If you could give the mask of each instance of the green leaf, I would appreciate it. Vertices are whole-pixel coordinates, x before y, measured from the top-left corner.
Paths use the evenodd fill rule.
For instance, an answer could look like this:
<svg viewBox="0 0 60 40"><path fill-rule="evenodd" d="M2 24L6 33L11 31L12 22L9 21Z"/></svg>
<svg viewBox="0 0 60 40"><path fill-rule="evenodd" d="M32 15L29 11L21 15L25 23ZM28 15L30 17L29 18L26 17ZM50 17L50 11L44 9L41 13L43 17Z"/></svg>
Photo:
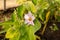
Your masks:
<svg viewBox="0 0 60 40"><path fill-rule="evenodd" d="M45 15L44 10L40 9L38 12L39 17L43 22L45 19L46 13Z"/></svg>
<svg viewBox="0 0 60 40"><path fill-rule="evenodd" d="M59 29L55 23L54 26L53 30L55 30L53 31L59 30Z"/></svg>
<svg viewBox="0 0 60 40"><path fill-rule="evenodd" d="M33 28L34 32L34 33L38 31L41 27L41 24L39 20L35 19Z"/></svg>
<svg viewBox="0 0 60 40"><path fill-rule="evenodd" d="M20 36L20 32L19 34L18 30L14 37L9 39L10 40L19 40Z"/></svg>
<svg viewBox="0 0 60 40"><path fill-rule="evenodd" d="M55 18L59 23L60 21L60 10L54 12L56 13L54 14Z"/></svg>
<svg viewBox="0 0 60 40"><path fill-rule="evenodd" d="M17 34L17 30L13 30L15 29L12 27L10 28L9 28L5 36L7 38L12 38Z"/></svg>
<svg viewBox="0 0 60 40"><path fill-rule="evenodd" d="M60 16L57 16L57 19L59 23L60 21Z"/></svg>
<svg viewBox="0 0 60 40"><path fill-rule="evenodd" d="M17 14L19 18L22 18L25 11L25 7L22 5L18 7L17 10Z"/></svg>
<svg viewBox="0 0 60 40"><path fill-rule="evenodd" d="M48 2L45 0L40 0L40 3L38 4L40 9L47 9L49 6Z"/></svg>
<svg viewBox="0 0 60 40"><path fill-rule="evenodd" d="M21 25L21 26L19 30L20 34L20 36L19 40L26 40L28 36L27 35L26 25L25 24Z"/></svg>
<svg viewBox="0 0 60 40"><path fill-rule="evenodd" d="M54 0L59 3L60 3L60 0Z"/></svg>
<svg viewBox="0 0 60 40"><path fill-rule="evenodd" d="M28 35L30 40L36 40L36 38L34 34L34 28L33 30L32 26L30 26L28 31ZM37 29L36 28L36 30L37 30Z"/></svg>
<svg viewBox="0 0 60 40"><path fill-rule="evenodd" d="M42 9L47 9L49 6L50 5L46 2L44 2L41 6Z"/></svg>
<svg viewBox="0 0 60 40"><path fill-rule="evenodd" d="M37 10L35 6L32 2L33 1L27 1L24 5L26 9L33 12L34 13L36 13Z"/></svg>
<svg viewBox="0 0 60 40"><path fill-rule="evenodd" d="M37 4L37 0L32 0L32 2L36 5Z"/></svg>
<svg viewBox="0 0 60 40"><path fill-rule="evenodd" d="M11 26L12 25L10 25L3 25L3 28L6 33L7 31Z"/></svg>
<svg viewBox="0 0 60 40"><path fill-rule="evenodd" d="M43 9L43 10L48 8L49 6L48 2L45 0L38 0L38 2L36 6L39 8L37 9Z"/></svg>
<svg viewBox="0 0 60 40"><path fill-rule="evenodd" d="M12 22L15 22L17 18L17 14L16 10L15 10L12 15L11 18Z"/></svg>
<svg viewBox="0 0 60 40"><path fill-rule="evenodd" d="M57 14L57 18L58 22L60 22L60 8Z"/></svg>
<svg viewBox="0 0 60 40"><path fill-rule="evenodd" d="M9 21L1 22L0 21L0 25L12 25L13 23L10 19Z"/></svg>
<svg viewBox="0 0 60 40"><path fill-rule="evenodd" d="M5 32L6 31L11 27L12 24L13 26L13 22L11 21L6 21L2 23L1 22L0 26L1 24Z"/></svg>
<svg viewBox="0 0 60 40"><path fill-rule="evenodd" d="M50 29L54 31L55 31L59 30L58 26L55 24L52 25L54 26L50 26Z"/></svg>
<svg viewBox="0 0 60 40"><path fill-rule="evenodd" d="M33 26L29 26L25 24L23 24L20 28L20 35L21 33L20 38L19 40L36 40L34 33L34 31L32 27Z"/></svg>
<svg viewBox="0 0 60 40"><path fill-rule="evenodd" d="M47 23L50 17L50 12L49 10L46 14L46 18L45 23Z"/></svg>

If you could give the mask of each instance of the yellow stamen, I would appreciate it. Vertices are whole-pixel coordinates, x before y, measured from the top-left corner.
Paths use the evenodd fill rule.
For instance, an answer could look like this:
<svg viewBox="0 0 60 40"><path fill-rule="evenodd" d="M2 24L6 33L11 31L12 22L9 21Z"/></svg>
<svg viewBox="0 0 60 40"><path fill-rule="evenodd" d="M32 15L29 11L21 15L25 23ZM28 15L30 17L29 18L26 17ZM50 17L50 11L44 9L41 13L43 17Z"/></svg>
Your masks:
<svg viewBox="0 0 60 40"><path fill-rule="evenodd" d="M33 19L31 17L27 20L31 21Z"/></svg>

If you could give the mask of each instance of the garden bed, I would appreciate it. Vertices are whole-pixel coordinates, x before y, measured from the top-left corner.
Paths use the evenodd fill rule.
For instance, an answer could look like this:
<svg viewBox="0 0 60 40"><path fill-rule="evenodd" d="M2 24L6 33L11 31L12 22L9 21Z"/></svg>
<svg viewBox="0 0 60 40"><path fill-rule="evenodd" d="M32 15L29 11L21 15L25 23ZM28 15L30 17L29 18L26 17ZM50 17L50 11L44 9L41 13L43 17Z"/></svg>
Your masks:
<svg viewBox="0 0 60 40"><path fill-rule="evenodd" d="M43 28L44 24L41 25L43 25L41 29L36 32L35 34L40 37L41 37L42 40L60 40L60 22L56 22L57 26L58 26L59 30L55 31L51 30L49 26L53 25L53 22L49 22L45 31L44 35L41 35L42 28ZM14 10L13 9L15 8L12 8L5 11L2 11L2 14L0 14L0 22L4 22L4 18L7 17L8 21L11 17L11 13L12 14ZM1 39L5 40L9 40L8 39L3 39L5 38L5 33L1 34L0 35L0 40L3 40ZM2 26L0 29L1 30L2 30Z"/></svg>
<svg viewBox="0 0 60 40"><path fill-rule="evenodd" d="M22 0L18 1L22 4L20 6L17 4L16 6L16 2L13 0L14 1L10 0L9 2L9 0L5 3L8 5L5 5L6 7L5 11L4 8L3 4L1 4L0 9L0 40L60 40L60 8L59 3L60 5L59 1L54 0L48 1L50 0L41 1L43 0L39 1L37 0L37 3L36 0L27 0L29 1L24 0L20 1ZM3 2L3 0L0 1L1 2Z"/></svg>

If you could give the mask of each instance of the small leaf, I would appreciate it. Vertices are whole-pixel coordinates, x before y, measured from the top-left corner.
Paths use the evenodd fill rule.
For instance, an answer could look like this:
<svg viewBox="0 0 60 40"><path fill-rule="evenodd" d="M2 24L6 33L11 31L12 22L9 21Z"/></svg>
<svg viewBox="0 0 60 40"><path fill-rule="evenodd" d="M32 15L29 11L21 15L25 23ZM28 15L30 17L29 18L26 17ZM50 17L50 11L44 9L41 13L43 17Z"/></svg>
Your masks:
<svg viewBox="0 0 60 40"><path fill-rule="evenodd" d="M22 18L25 11L25 7L22 5L18 7L17 10L17 14L19 18Z"/></svg>
<svg viewBox="0 0 60 40"><path fill-rule="evenodd" d="M17 18L17 14L16 10L15 10L12 15L11 18L12 21L15 22Z"/></svg>
<svg viewBox="0 0 60 40"><path fill-rule="evenodd" d="M48 2L45 0L38 0L38 1L37 5L38 9L43 9L43 10L48 8L49 6Z"/></svg>
<svg viewBox="0 0 60 40"><path fill-rule="evenodd" d="M53 29L54 31L58 30L58 28L56 24L54 24L54 28Z"/></svg>
<svg viewBox="0 0 60 40"><path fill-rule="evenodd" d="M41 27L41 22L40 24L39 20L36 19L34 22L34 26L33 27L34 33L40 29Z"/></svg>
<svg viewBox="0 0 60 40"><path fill-rule="evenodd" d="M20 36L20 34L21 33L17 32L14 37L9 39L10 40L19 40Z"/></svg>
<svg viewBox="0 0 60 40"><path fill-rule="evenodd" d="M32 2L36 5L37 4L37 0L32 0Z"/></svg>
<svg viewBox="0 0 60 40"><path fill-rule="evenodd" d="M6 31L11 27L12 24L13 26L13 22L11 21L6 21L2 23L1 22L0 26L1 24L5 32Z"/></svg>
<svg viewBox="0 0 60 40"><path fill-rule="evenodd" d="M14 23L10 20L8 21L7 21L0 23L0 25L12 25Z"/></svg>
<svg viewBox="0 0 60 40"><path fill-rule="evenodd" d="M57 16L57 19L59 23L60 21L60 16Z"/></svg>
<svg viewBox="0 0 60 40"><path fill-rule="evenodd" d="M33 1L27 1L24 5L26 9L33 12L33 13L37 13L35 12L37 11L35 5L31 2Z"/></svg>
<svg viewBox="0 0 60 40"><path fill-rule="evenodd" d="M25 24L23 24L20 29L20 35L21 33L20 38L20 40L36 40L34 33L34 31L32 27L33 26L29 26Z"/></svg>
<svg viewBox="0 0 60 40"><path fill-rule="evenodd" d="M45 23L48 22L50 15L50 11L48 11L46 15L46 18Z"/></svg>
<svg viewBox="0 0 60 40"><path fill-rule="evenodd" d="M38 13L39 13L39 17L43 22L45 19L45 15L47 15L43 12L45 11L40 9Z"/></svg>
<svg viewBox="0 0 60 40"><path fill-rule="evenodd" d="M55 18L59 23L60 21L60 10L54 12L56 13L54 14Z"/></svg>
<svg viewBox="0 0 60 40"><path fill-rule="evenodd" d="M45 1L42 5L41 3L41 9L47 9L49 6L50 5L46 2Z"/></svg>

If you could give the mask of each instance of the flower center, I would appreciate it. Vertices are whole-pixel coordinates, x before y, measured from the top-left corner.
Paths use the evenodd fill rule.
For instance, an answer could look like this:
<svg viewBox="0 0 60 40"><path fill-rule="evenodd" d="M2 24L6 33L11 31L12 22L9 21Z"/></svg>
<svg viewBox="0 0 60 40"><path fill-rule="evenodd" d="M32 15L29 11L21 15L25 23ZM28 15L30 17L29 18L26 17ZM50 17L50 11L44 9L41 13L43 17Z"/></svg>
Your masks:
<svg viewBox="0 0 60 40"><path fill-rule="evenodd" d="M27 20L31 21L33 19L31 17Z"/></svg>

